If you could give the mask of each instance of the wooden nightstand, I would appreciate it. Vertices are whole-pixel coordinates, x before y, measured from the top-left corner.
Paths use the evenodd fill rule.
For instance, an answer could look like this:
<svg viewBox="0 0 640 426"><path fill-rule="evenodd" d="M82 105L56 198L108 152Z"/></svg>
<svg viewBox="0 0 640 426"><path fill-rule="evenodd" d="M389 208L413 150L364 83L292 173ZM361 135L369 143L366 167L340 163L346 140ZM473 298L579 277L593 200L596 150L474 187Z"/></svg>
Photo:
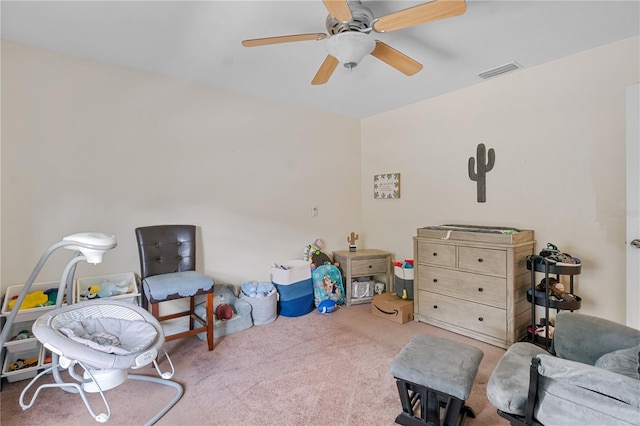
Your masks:
<svg viewBox="0 0 640 426"><path fill-rule="evenodd" d="M346 305L365 303L371 302L372 297L365 297L356 299L352 299L352 290L351 281L355 278L373 276L385 276L384 280L386 291L390 291L393 281L391 264L392 254L385 251L374 249L361 249L355 252L345 251L333 251L334 262L338 262L344 278L344 284L346 292Z"/></svg>

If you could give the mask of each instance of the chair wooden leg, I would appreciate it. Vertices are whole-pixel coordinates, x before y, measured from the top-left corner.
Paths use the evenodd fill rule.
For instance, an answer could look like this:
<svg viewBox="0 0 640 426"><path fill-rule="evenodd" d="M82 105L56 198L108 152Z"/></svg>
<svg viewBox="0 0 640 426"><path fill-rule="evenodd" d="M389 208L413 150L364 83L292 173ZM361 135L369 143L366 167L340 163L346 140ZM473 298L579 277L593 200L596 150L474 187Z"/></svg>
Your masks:
<svg viewBox="0 0 640 426"><path fill-rule="evenodd" d="M213 292L207 294L206 309L206 314L207 316L206 320L207 324L207 339L209 351L212 351L214 348L214 335L213 331L214 323L214 317L213 306L214 302L213 297Z"/></svg>
<svg viewBox="0 0 640 426"><path fill-rule="evenodd" d="M143 290L141 297L142 307L143 309L148 311L148 308L149 302Z"/></svg>
<svg viewBox="0 0 640 426"><path fill-rule="evenodd" d="M159 303L151 303L151 312L154 317L159 320L160 317L159 312Z"/></svg>
<svg viewBox="0 0 640 426"><path fill-rule="evenodd" d="M195 311L195 297L191 295L190 300L190 304L189 313L190 311L189 320L189 330L193 330L195 325L195 323L193 315Z"/></svg>
<svg viewBox="0 0 640 426"><path fill-rule="evenodd" d="M207 323L195 329L195 298L191 296L190 305L190 310L178 313L160 316L159 309L159 303L149 303L151 306L151 314L159 321L164 321L185 316L189 316L189 331L186 331L169 335L165 335L165 340L169 341L203 332L206 325L206 333L209 352L214 349L214 311L213 307L214 301L214 296L212 292L207 294L206 299L206 318L197 317L201 319L199 323L203 320Z"/></svg>

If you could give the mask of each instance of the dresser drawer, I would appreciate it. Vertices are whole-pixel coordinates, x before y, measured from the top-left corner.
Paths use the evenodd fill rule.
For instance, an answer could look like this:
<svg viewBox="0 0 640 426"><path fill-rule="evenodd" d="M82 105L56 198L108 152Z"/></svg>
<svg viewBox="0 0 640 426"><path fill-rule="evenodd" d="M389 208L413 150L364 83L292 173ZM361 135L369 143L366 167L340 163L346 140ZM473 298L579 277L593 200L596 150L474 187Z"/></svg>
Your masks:
<svg viewBox="0 0 640 426"><path fill-rule="evenodd" d="M382 258L378 259L355 259L351 261L351 275L355 276L385 274L390 266L387 258Z"/></svg>
<svg viewBox="0 0 640 426"><path fill-rule="evenodd" d="M456 247L452 245L439 244L426 242L418 242L418 262L441 266L455 267L456 257Z"/></svg>
<svg viewBox="0 0 640 426"><path fill-rule="evenodd" d="M443 295L452 296L457 298L505 309L506 307L506 278L495 277L475 274L441 268L419 266L418 273L418 280L419 290L424 290Z"/></svg>
<svg viewBox="0 0 640 426"><path fill-rule="evenodd" d="M460 246L458 249L458 266L460 269L503 276L506 276L507 255L505 250L469 247Z"/></svg>
<svg viewBox="0 0 640 426"><path fill-rule="evenodd" d="M419 298L419 314L443 322L490 336L502 340L506 339L506 312L505 310L474 303L455 298L424 291L420 291Z"/></svg>

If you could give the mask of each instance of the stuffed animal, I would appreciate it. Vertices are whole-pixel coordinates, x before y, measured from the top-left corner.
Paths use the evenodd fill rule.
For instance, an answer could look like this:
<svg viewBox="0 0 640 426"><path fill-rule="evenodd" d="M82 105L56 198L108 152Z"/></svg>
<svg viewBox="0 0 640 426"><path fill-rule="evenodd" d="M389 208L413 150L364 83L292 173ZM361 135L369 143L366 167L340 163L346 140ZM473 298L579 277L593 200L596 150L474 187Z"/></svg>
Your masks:
<svg viewBox="0 0 640 426"><path fill-rule="evenodd" d="M313 255L317 255L321 253L321 251L324 247L324 241L320 239L316 239L312 244L306 246L303 253L304 253L304 260L307 261L312 260Z"/></svg>
<svg viewBox="0 0 640 426"><path fill-rule="evenodd" d="M321 252L318 254L314 254L311 259L311 264L312 264L314 268L327 264L331 264L331 261L327 254L323 253L325 252Z"/></svg>
<svg viewBox="0 0 640 426"><path fill-rule="evenodd" d="M91 285L79 295L81 300L88 300L96 298L105 298L129 293L132 291L126 280L116 282L112 282L104 279L100 284L95 284Z"/></svg>
<svg viewBox="0 0 640 426"><path fill-rule="evenodd" d="M25 340L25 339L34 338L34 335L28 330L21 330L18 334L12 337L11 340L12 341Z"/></svg>
<svg viewBox="0 0 640 426"><path fill-rule="evenodd" d="M44 294L46 294L48 298L47 305L55 305L57 301L58 289L59 288L50 288L46 290L45 289Z"/></svg>
<svg viewBox="0 0 640 426"><path fill-rule="evenodd" d="M559 300L568 301L574 301L575 297L571 294L566 292L563 284L559 282L556 278L549 277L549 281L548 286L550 294ZM541 291L545 291L545 279L543 278L540 283L536 286L536 290Z"/></svg>
<svg viewBox="0 0 640 426"><path fill-rule="evenodd" d="M100 284L100 288L97 294L99 298L103 298L129 293L130 291L129 286L126 280L115 282L105 280Z"/></svg>
<svg viewBox="0 0 640 426"><path fill-rule="evenodd" d="M316 239L313 244L308 245L305 249L305 260L311 260L311 267L312 271L318 267L327 264L332 264L330 257L322 251L326 245L322 239ZM338 267L340 263L334 262L333 265Z"/></svg>
<svg viewBox="0 0 640 426"><path fill-rule="evenodd" d="M48 296L42 291L36 291L27 294L23 300L21 305L19 309L27 309L44 306L48 301ZM13 300L9 301L8 305L11 310L18 299L17 295Z"/></svg>

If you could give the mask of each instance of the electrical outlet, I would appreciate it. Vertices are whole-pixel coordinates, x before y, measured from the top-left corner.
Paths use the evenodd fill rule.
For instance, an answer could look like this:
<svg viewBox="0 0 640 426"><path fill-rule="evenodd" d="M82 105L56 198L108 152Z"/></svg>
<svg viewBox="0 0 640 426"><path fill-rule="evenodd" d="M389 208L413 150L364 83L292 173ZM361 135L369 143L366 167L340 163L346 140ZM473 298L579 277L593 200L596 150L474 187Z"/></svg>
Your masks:
<svg viewBox="0 0 640 426"><path fill-rule="evenodd" d="M318 216L318 206L316 205L312 205L311 210L311 216L314 217Z"/></svg>

